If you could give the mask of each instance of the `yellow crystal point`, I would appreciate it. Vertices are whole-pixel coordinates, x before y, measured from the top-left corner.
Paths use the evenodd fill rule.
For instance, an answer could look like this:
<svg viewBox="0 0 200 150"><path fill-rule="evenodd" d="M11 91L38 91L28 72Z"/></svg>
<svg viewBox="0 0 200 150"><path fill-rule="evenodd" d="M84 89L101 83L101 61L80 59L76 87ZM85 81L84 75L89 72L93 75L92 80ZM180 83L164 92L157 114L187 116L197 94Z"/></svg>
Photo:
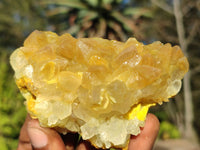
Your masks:
<svg viewBox="0 0 200 150"><path fill-rule="evenodd" d="M84 140L88 140L94 145L99 148L108 148L112 147L125 148L131 135L138 135L140 132L140 127L144 126L146 116L149 108L159 103L165 102L171 97L177 94L181 87L181 80L187 71L189 66L186 58L178 46L173 47L169 44L163 44L159 41L148 45L144 45L133 38L128 39L125 43L112 40L108 40L100 38L83 38L75 39L69 33L59 36L52 32L44 32L35 30L25 41L24 45L12 53L10 61L15 73L16 83L26 100L27 109L31 116L39 119L41 125L47 127L53 127L60 132L64 133L69 132L79 132Z"/></svg>

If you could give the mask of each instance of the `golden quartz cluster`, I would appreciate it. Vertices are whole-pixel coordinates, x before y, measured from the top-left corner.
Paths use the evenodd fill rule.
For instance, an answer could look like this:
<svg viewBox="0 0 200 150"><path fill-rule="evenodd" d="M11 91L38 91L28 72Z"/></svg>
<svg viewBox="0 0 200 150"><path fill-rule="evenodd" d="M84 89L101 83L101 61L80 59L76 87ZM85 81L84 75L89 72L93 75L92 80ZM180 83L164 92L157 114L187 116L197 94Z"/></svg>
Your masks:
<svg viewBox="0 0 200 150"><path fill-rule="evenodd" d="M26 39L23 46L14 51L11 57L11 64L15 72L16 83L26 100L26 106L28 111L33 118L37 118L42 126L55 128L58 131L63 133L74 132L78 132L84 140L88 140L95 146L99 148L106 148L115 147L122 148L126 146L131 135L138 135L140 132L140 127L144 126L146 115L149 107L159 103L166 102L171 97L177 94L181 87L181 80L188 69L188 61L178 46L173 47L169 44L164 44L157 42L148 45L144 45L133 38L129 38L125 43L117 41L98 38L82 38L76 39L67 33L60 36L52 32L44 32L36 30Z"/></svg>

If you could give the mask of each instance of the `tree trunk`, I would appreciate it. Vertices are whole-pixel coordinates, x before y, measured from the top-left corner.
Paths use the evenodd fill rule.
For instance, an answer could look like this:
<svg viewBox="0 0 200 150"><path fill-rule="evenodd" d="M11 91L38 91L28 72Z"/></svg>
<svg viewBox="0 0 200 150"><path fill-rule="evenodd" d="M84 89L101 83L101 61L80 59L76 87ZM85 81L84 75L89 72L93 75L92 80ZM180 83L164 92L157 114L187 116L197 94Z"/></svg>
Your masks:
<svg viewBox="0 0 200 150"><path fill-rule="evenodd" d="M194 131L193 124L194 115L193 110L193 105L192 94L191 85L190 80L191 82L190 70L185 76L183 81L184 95L185 114L185 131L184 136L189 139L191 140L195 140L196 142L196 135ZM180 5L180 0L173 0L174 8L174 13L176 21L176 24L178 35L180 45L183 51L186 56L187 57L188 57L188 53L187 51L188 45L187 41L185 37L185 32L183 22L183 18Z"/></svg>

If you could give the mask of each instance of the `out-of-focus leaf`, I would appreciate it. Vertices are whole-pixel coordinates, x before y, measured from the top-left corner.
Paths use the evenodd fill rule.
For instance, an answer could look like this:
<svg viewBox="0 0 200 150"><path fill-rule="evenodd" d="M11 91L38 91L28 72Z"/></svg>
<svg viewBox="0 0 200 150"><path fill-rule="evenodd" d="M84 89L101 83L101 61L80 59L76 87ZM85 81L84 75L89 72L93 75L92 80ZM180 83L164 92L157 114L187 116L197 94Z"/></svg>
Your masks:
<svg viewBox="0 0 200 150"><path fill-rule="evenodd" d="M98 17L98 16L97 12L88 10L80 10L78 13L78 21L82 22L80 23L84 23L84 22L92 20Z"/></svg>
<svg viewBox="0 0 200 150"><path fill-rule="evenodd" d="M152 18L153 16L153 12L149 9L141 7L136 7L132 8L129 8L125 9L124 13L125 15L134 16L140 17L143 16L148 18Z"/></svg>
<svg viewBox="0 0 200 150"><path fill-rule="evenodd" d="M160 126L159 137L164 139L175 138L173 139L177 138L181 138L179 137L181 136L179 131L178 130L176 126L166 121L162 121L164 122L161 122Z"/></svg>
<svg viewBox="0 0 200 150"><path fill-rule="evenodd" d="M102 0L104 4L110 4L114 3L119 4L121 5L123 1L124 0Z"/></svg>
<svg viewBox="0 0 200 150"><path fill-rule="evenodd" d="M44 0L40 3L44 5L45 3L45 5L50 4L58 5L70 7L74 8L83 9L87 8L86 5L79 0L53 0L55 1L51 0Z"/></svg>
<svg viewBox="0 0 200 150"><path fill-rule="evenodd" d="M47 16L59 15L57 14L61 15L59 14L64 14L68 13L70 9L65 7L58 7L47 11Z"/></svg>
<svg viewBox="0 0 200 150"><path fill-rule="evenodd" d="M104 19L100 19L100 20L97 30L98 28L96 35L98 37L104 37L104 36L106 33L106 21Z"/></svg>
<svg viewBox="0 0 200 150"><path fill-rule="evenodd" d="M26 108L24 107L19 106L18 111L17 110L15 114L13 114L12 121L13 124L16 125L20 123L20 124L23 123L23 120L19 120L19 118L24 118L24 113L26 112ZM20 105L21 105L21 104L20 103Z"/></svg>
<svg viewBox="0 0 200 150"><path fill-rule="evenodd" d="M98 5L99 1L100 0L87 0L88 4L94 7Z"/></svg>
<svg viewBox="0 0 200 150"><path fill-rule="evenodd" d="M136 30L137 29L133 21L132 22L130 18L127 18L120 13L121 12L116 11L111 14L116 20L120 22L125 29L126 30L132 32Z"/></svg>
<svg viewBox="0 0 200 150"><path fill-rule="evenodd" d="M7 14L4 14L0 13L0 22L3 23L9 24L13 22L13 18L9 17L11 16Z"/></svg>
<svg viewBox="0 0 200 150"><path fill-rule="evenodd" d="M110 28L111 26L112 28L115 32L116 36L117 36L122 40L120 41L125 41L126 40L126 36L122 30L121 26L117 25L119 24L113 24L115 23L111 22L109 24Z"/></svg>
<svg viewBox="0 0 200 150"><path fill-rule="evenodd" d="M10 122L10 120L6 115L5 113L0 112L1 121L0 122L0 126L1 132L2 130L3 132L2 127Z"/></svg>
<svg viewBox="0 0 200 150"><path fill-rule="evenodd" d="M75 25L71 26L68 30L63 31L69 33L72 35L73 35L78 32L76 31L79 31L80 27L80 26L79 25Z"/></svg>
<svg viewBox="0 0 200 150"><path fill-rule="evenodd" d="M1 150L8 150L8 148L6 144L6 140L2 137L0 135L0 142Z"/></svg>
<svg viewBox="0 0 200 150"><path fill-rule="evenodd" d="M13 75L10 71L10 66L8 60L10 54L5 51L0 51L0 119L1 117L0 126L0 149L5 148L10 150L11 149L16 149L17 147L17 143L20 130L22 124L23 124L26 114L25 105L24 107L22 96L18 96L21 94L18 91L17 87L14 82ZM1 139L4 139L4 144L3 144Z"/></svg>
<svg viewBox="0 0 200 150"><path fill-rule="evenodd" d="M103 0L103 4L110 4L114 1L116 0Z"/></svg>

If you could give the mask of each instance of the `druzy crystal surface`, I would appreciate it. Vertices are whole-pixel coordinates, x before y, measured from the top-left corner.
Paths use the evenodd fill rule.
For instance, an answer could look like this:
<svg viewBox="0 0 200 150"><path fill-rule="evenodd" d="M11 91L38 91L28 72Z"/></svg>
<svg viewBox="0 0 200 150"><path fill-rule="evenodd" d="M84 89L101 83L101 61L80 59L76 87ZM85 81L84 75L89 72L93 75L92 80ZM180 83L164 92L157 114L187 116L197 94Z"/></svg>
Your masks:
<svg viewBox="0 0 200 150"><path fill-rule="evenodd" d="M15 72L16 83L26 100L27 110L33 118L37 118L42 126L55 128L58 131L63 133L74 132L79 132L84 140L88 140L95 146L100 148L121 147L125 147L131 135L138 135L140 132L140 127L144 126L146 115L149 107L159 103L166 102L171 97L177 94L181 87L181 80L188 69L188 61L178 46L173 47L169 44L164 44L157 42L148 45L144 45L133 38L129 38L126 42L122 42L97 38L83 38L75 39L69 34L64 34L60 36L52 32L44 32L36 30L26 39L23 46L14 51L11 57L11 64Z"/></svg>

